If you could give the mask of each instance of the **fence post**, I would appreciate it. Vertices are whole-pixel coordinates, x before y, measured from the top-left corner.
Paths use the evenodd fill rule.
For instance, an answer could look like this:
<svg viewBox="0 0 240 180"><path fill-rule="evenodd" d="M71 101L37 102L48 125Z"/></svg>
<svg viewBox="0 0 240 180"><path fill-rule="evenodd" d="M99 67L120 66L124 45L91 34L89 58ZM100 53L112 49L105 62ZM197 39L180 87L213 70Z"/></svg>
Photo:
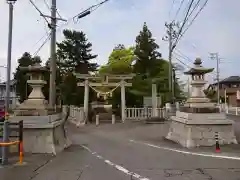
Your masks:
<svg viewBox="0 0 240 180"><path fill-rule="evenodd" d="M97 113L96 118L96 126L100 125L99 124L99 115Z"/></svg>
<svg viewBox="0 0 240 180"><path fill-rule="evenodd" d="M112 124L115 124L115 114L112 114Z"/></svg>
<svg viewBox="0 0 240 180"><path fill-rule="evenodd" d="M148 110L146 106L144 108L144 115L147 120L148 117Z"/></svg>
<svg viewBox="0 0 240 180"><path fill-rule="evenodd" d="M8 133L9 129L9 122L5 120L4 122L3 129L3 142L5 143L9 142L9 131ZM8 153L9 149L8 146L3 146L2 149L2 165L6 165L8 162Z"/></svg>
<svg viewBox="0 0 240 180"><path fill-rule="evenodd" d="M238 115L238 107L236 107L236 115Z"/></svg>
<svg viewBox="0 0 240 180"><path fill-rule="evenodd" d="M22 164L23 162L23 121L22 119L19 123L19 164Z"/></svg>
<svg viewBox="0 0 240 180"><path fill-rule="evenodd" d="M228 111L229 109L227 105L225 105L225 110L227 114L230 112Z"/></svg>

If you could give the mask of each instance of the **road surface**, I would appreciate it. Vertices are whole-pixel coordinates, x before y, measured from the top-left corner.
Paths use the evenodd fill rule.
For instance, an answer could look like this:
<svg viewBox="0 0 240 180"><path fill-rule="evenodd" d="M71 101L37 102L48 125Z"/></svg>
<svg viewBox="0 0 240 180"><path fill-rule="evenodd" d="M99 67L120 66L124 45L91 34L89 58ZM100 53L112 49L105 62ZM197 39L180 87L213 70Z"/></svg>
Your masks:
<svg viewBox="0 0 240 180"><path fill-rule="evenodd" d="M132 180L223 180L240 180L240 152L240 145L222 148L223 153L219 154L214 154L214 147L209 148L197 149L190 151L164 139L163 136L167 133L168 124L159 124L149 125L138 123L125 123L127 124L106 125L102 125L98 127L91 125L85 127L77 128L70 126L68 130L73 141L73 145L68 149L55 158L51 158L39 167L37 167L25 176L20 173L21 171L17 168L19 174L9 172L17 172L14 168L4 169L0 169L0 177L3 177L3 180L15 180L19 179L24 180Z"/></svg>

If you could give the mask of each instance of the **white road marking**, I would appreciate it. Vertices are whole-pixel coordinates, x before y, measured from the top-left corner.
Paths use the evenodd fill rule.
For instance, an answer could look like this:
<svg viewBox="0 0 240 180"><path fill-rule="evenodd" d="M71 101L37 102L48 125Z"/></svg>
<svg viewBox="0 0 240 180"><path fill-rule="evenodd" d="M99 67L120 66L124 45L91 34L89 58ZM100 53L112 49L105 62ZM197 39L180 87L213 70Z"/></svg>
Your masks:
<svg viewBox="0 0 240 180"><path fill-rule="evenodd" d="M169 151L176 152L184 154L199 156L207 157L218 158L223 159L240 160L240 157L235 156L219 155L207 153L199 153L187 151L180 150L172 148L165 147L159 146L152 144L139 141L132 140L128 140L133 143L134 143L148 146L156 148L165 150Z"/></svg>
<svg viewBox="0 0 240 180"><path fill-rule="evenodd" d="M140 175L130 171L123 167L114 163L109 160L105 159L100 155L96 152L93 151L86 146L82 145L81 146L88 151L93 155L97 157L99 159L104 160L105 163L124 173L135 178L139 180L151 180L148 178L144 177Z"/></svg>

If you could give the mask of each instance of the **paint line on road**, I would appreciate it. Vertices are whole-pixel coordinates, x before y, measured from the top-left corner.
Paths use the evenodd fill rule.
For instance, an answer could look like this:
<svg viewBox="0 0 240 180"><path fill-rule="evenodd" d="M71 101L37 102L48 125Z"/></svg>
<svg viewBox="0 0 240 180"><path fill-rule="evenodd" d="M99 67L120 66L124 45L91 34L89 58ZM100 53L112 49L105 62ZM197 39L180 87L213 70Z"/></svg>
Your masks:
<svg viewBox="0 0 240 180"><path fill-rule="evenodd" d="M107 164L124 173L139 180L151 180L148 178L144 177L140 175L130 171L123 167L114 163L109 160L105 159L100 155L96 152L93 151L86 146L82 145L81 145L84 149L88 151L93 155L97 157L98 159L102 160Z"/></svg>
<svg viewBox="0 0 240 180"><path fill-rule="evenodd" d="M161 149L169 151L176 152L184 154L199 156L215 158L224 159L236 160L240 160L240 157L234 156L220 155L204 153L199 153L187 151L181 150L176 149L172 148L159 146L152 144L139 141L133 140L129 140L130 142L143 145L149 146L154 148Z"/></svg>

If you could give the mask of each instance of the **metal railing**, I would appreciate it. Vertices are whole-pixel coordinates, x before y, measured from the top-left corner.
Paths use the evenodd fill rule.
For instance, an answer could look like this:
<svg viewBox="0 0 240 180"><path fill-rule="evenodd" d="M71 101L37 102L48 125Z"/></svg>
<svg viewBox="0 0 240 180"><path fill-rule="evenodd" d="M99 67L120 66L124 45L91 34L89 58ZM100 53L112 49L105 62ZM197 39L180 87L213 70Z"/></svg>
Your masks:
<svg viewBox="0 0 240 180"><path fill-rule="evenodd" d="M4 122L0 122L0 139L1 137L2 141L0 141L0 150L2 150L1 159L2 165L4 165L8 164L9 154L9 147L13 145L18 145L19 160L19 164L22 164L23 162L23 121L19 121L18 123L8 122L6 119Z"/></svg>

